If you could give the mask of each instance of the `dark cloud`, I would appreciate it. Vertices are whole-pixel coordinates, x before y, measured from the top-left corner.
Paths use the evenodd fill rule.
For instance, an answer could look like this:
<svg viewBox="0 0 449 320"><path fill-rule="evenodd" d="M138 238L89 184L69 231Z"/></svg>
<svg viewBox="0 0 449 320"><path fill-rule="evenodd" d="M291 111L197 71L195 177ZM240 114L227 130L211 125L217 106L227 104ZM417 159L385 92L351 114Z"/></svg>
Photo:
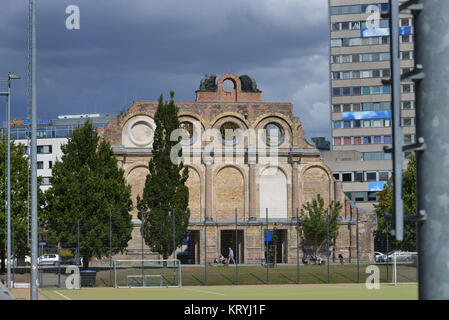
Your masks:
<svg viewBox="0 0 449 320"><path fill-rule="evenodd" d="M287 101L293 103L295 114L300 117L307 135L329 135L328 90L327 1L249 0L245 1L233 0L224 1L204 0L166 0L162 1L138 0L131 1L113 0L37 0L38 116L44 118L63 114L91 112L117 112L134 100L156 100L161 92L167 97L170 90L175 90L177 101L192 101L200 80L205 73L221 74L227 72L249 75L256 79L266 101ZM13 116L25 117L27 113L27 67L28 1L3 0L0 15L0 77L12 71L23 76L23 80L14 83ZM65 7L73 4L79 6L81 13L81 30L70 31L65 28Z"/></svg>

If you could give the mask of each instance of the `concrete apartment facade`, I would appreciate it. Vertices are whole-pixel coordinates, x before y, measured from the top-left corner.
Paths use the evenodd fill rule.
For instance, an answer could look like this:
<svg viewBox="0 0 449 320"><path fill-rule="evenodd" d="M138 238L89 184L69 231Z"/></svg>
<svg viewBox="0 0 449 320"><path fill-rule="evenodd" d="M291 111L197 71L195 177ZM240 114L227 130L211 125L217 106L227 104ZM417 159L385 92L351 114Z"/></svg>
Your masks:
<svg viewBox="0 0 449 320"><path fill-rule="evenodd" d="M331 152L323 152L323 159L333 172L334 178L338 181L342 181L345 194L361 208L372 211L377 200L376 193L382 189L387 180L391 177L393 166L390 154L382 152L384 146L392 147L392 120L391 87L382 84L382 79L391 78L390 36L389 21L381 17L381 13L389 10L389 2L385 0L329 0L330 101L331 137ZM415 105L414 82L401 82L401 124L403 128L404 144L415 143ZM412 16L400 14L400 56L401 72L406 72L414 67L413 23ZM406 165L407 153L404 153L404 168Z"/></svg>

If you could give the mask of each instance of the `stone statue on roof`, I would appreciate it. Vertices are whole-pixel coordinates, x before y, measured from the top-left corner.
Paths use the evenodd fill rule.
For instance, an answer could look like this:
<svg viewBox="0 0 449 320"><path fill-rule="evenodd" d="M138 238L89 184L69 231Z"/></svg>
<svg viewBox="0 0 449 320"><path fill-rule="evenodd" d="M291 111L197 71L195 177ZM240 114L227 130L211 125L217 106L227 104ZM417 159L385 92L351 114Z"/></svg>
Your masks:
<svg viewBox="0 0 449 320"><path fill-rule="evenodd" d="M215 74L205 74L205 76L201 79L200 84L200 91L217 91L216 76Z"/></svg>

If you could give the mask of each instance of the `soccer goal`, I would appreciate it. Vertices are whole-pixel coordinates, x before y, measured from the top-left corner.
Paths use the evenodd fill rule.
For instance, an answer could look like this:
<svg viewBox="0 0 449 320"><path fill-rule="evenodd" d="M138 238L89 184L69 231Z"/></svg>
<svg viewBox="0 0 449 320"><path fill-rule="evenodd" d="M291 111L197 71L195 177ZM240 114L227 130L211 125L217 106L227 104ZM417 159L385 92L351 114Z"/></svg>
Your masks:
<svg viewBox="0 0 449 320"><path fill-rule="evenodd" d="M179 260L168 259L166 260L114 260L113 263L114 285L115 288L141 288L164 287L182 287L181 274L181 265Z"/></svg>
<svg viewBox="0 0 449 320"><path fill-rule="evenodd" d="M393 273L392 282L395 286L401 283L417 283L418 260L418 256L417 252L404 252L398 251L393 253L389 259L393 264Z"/></svg>

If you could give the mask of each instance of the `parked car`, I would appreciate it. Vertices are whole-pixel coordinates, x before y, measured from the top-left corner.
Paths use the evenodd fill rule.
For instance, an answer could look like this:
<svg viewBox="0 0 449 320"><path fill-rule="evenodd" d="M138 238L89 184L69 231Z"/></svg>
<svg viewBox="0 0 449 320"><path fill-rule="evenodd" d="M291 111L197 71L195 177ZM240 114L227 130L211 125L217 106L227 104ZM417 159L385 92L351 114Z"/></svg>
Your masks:
<svg viewBox="0 0 449 320"><path fill-rule="evenodd" d="M53 266L58 264L59 261L60 263L60 258L58 254L45 254L39 257L38 258L38 265L53 265Z"/></svg>
<svg viewBox="0 0 449 320"><path fill-rule="evenodd" d="M386 260L386 255L380 252L376 251L374 252L375 262L384 262L385 258Z"/></svg>
<svg viewBox="0 0 449 320"><path fill-rule="evenodd" d="M396 250L388 253L385 259L385 262L387 258L389 262L394 262L395 257L394 256L395 252L396 254L396 262L400 262L411 261L413 260L413 254L412 252L408 252Z"/></svg>
<svg viewBox="0 0 449 320"><path fill-rule="evenodd" d="M61 264L66 265L82 265L83 263L83 259L82 257L78 258L74 257L75 258L72 258L62 261Z"/></svg>
<svg viewBox="0 0 449 320"><path fill-rule="evenodd" d="M29 256L25 256L24 259L24 260L19 259L19 262L16 256L11 256L11 264L13 267L20 266L29 266L31 263L31 259ZM6 266L7 264L7 259L4 259L4 262Z"/></svg>

